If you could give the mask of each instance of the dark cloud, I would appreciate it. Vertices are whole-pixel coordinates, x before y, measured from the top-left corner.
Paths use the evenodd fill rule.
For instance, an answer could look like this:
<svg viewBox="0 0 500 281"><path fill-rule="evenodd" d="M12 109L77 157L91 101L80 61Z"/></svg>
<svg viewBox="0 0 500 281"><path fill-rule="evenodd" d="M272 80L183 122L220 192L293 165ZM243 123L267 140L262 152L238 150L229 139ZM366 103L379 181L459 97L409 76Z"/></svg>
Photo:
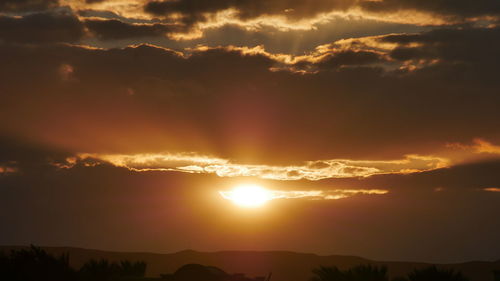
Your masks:
<svg viewBox="0 0 500 281"><path fill-rule="evenodd" d="M0 39L7 42L26 43L41 43L64 42L76 42L83 38L85 34L84 27L77 17L70 13L60 13L45 12L30 14L20 17L0 16Z"/></svg>
<svg viewBox="0 0 500 281"><path fill-rule="evenodd" d="M265 28L263 27L257 30L245 30L244 28L233 25L228 25L218 28L204 30L203 37L197 40L192 40L183 44L194 42L193 44L201 43L210 46L228 45L243 46L248 46L263 45L267 51L274 53L301 54L313 51L319 45L326 44L340 39L361 37L394 33L408 33L421 32L423 28L410 25L383 22L374 20L362 19L355 19L339 17L334 17L327 23L317 24L315 29L307 30L279 30L273 27Z"/></svg>
<svg viewBox="0 0 500 281"><path fill-rule="evenodd" d="M199 45L214 47L232 45L254 47L260 45L264 46L267 52L300 55L313 51L319 45L330 43L337 40L353 37L359 37L397 33L420 32L426 28L405 24L389 23L364 19L350 19L338 17L326 23L317 25L315 29L307 30L280 30L274 27L263 27L256 30L248 30L241 26L228 24L221 27L203 29L201 37L187 40L175 40L171 37L160 36L144 38L129 37L121 41L111 40L102 41L92 44L100 47L113 48L143 43L147 43L170 48L178 49L193 48ZM152 20L134 19L127 19L110 12L85 10L78 13L84 17L99 17L105 19L115 19L124 23L135 24L139 23L152 25ZM168 25L178 34L188 35L194 31L186 26Z"/></svg>
<svg viewBox="0 0 500 281"><path fill-rule="evenodd" d="M421 187L422 188L426 187L432 189L440 188L441 187L445 189L470 189L479 191L485 188L495 187L500 186L500 176L496 171L500 171L500 161L497 159L482 162L463 164L445 169L440 169L432 171L410 175L402 176L402 181L399 186L410 189L413 187L417 188Z"/></svg>
<svg viewBox="0 0 500 281"><path fill-rule="evenodd" d="M343 51L336 53L330 54L321 59L320 61L315 63L319 68L337 68L342 66L361 65L366 65L386 62L387 60L379 53L371 51L352 51Z"/></svg>
<svg viewBox="0 0 500 281"><path fill-rule="evenodd" d="M366 11L384 14L411 10L436 15L446 20L461 20L481 16L498 16L500 11L500 4L496 0L466 1L442 0L436 1L400 0L366 1L339 0L333 1L311 1L305 0L293 1L289 0L267 1L247 1L221 0L208 2L196 0L181 0L177 1L150 1L145 6L145 11L151 14L169 16L175 14L182 14L186 23L203 22L210 18L209 14L232 8L236 10L240 19L248 19L268 15L280 15L290 19L298 19L311 18L321 13L326 13L334 11L344 11L350 8L360 7ZM431 24L428 20L422 20L421 24Z"/></svg>
<svg viewBox="0 0 500 281"><path fill-rule="evenodd" d="M112 40L132 38L157 37L165 37L169 33L178 32L182 30L179 26L175 25L159 24L135 24L127 23L117 20L111 19L113 20L86 20L85 23L86 27L99 39L104 40Z"/></svg>
<svg viewBox="0 0 500 281"><path fill-rule="evenodd" d="M2 0L0 3L0 12L16 12L37 11L44 10L58 6L59 2L58 0Z"/></svg>
<svg viewBox="0 0 500 281"><path fill-rule="evenodd" d="M292 19L296 19L312 17L320 13L332 11L333 9L341 10L349 8L355 2L351 0L317 1L303 1L279 0L275 1L257 0L258 1L246 0L239 1L231 0L220 0L207 2L202 0L182 0L178 1L152 1L147 3L144 8L146 12L156 15L162 15L167 16L181 13L184 17L184 21L190 23L207 20L206 13L214 13L231 8L236 9L240 18L244 19L253 18L265 15L282 15Z"/></svg>
<svg viewBox="0 0 500 281"><path fill-rule="evenodd" d="M414 48L404 42L419 40L425 45L420 48L433 53L434 63L420 65L420 60L408 61L418 69L392 71L384 68L382 57L373 51L354 50L341 52L334 49L315 65L320 71L314 74L297 74L287 70L271 71L273 67L288 67L270 54L257 51L241 51L236 48L224 48L193 50L189 56L170 50L146 45L110 50L66 46L24 47L2 46L3 63L0 69L2 80L1 86L3 96L2 127L8 132L77 151L145 151L200 151L241 161L278 161L323 159L343 157L352 158L398 158L407 153L426 153L449 142L467 142L476 137L486 138L494 143L498 141L498 82L494 70L498 42L497 29L464 29L457 31L434 31L416 35L388 36L381 39L386 42L401 41L400 48ZM12 113L22 117L11 120ZM460 35L469 40L459 41Z"/></svg>
<svg viewBox="0 0 500 281"><path fill-rule="evenodd" d="M391 52L391 56L396 59L401 60L424 59L438 59L455 63L460 62L486 65L498 63L498 57L493 55L500 46L500 41L496 38L500 37L500 28L462 28L458 29L440 29L418 34L411 34L389 35L380 39L384 42L398 43L400 46ZM410 46L411 42L419 45Z"/></svg>
<svg viewBox="0 0 500 281"><path fill-rule="evenodd" d="M391 190L391 193L407 193L412 194L419 193L423 194L431 192L459 192L462 190L468 190L472 192L487 192L483 189L500 186L500 176L497 172L500 168L500 161L497 157L493 159L457 165L451 167L422 172L407 174L399 174L377 175L366 178L358 179L332 179L322 180L321 184L327 186L342 186L345 188L386 188Z"/></svg>
<svg viewBox="0 0 500 281"><path fill-rule="evenodd" d="M385 0L381 1L362 1L361 5L364 9L375 12L389 13L404 10L414 10L444 15L467 18L481 16L498 16L500 13L500 2L495 0L480 0L476 1L460 0Z"/></svg>
<svg viewBox="0 0 500 281"><path fill-rule="evenodd" d="M82 9L79 9L77 12L78 15L83 17L90 18L98 18L108 20L115 19L113 20L118 20L125 23L137 23L150 24L155 22L155 20L153 19L146 19L128 18L120 15L115 12L107 10Z"/></svg>

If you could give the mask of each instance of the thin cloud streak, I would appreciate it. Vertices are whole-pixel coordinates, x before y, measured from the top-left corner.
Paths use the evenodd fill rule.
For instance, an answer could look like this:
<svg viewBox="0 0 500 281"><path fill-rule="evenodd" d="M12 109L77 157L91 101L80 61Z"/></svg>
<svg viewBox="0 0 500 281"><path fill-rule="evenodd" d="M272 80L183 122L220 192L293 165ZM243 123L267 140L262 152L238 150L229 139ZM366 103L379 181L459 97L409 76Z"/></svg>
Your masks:
<svg viewBox="0 0 500 281"><path fill-rule="evenodd" d="M377 189L337 189L333 190L310 190L306 191L302 190L287 191L279 190L268 190L268 196L269 196L268 200L285 199L296 199L319 200L336 200L351 197L357 195L383 195L389 193L389 190ZM223 198L228 200L232 200L233 196L233 191L219 191L219 193Z"/></svg>

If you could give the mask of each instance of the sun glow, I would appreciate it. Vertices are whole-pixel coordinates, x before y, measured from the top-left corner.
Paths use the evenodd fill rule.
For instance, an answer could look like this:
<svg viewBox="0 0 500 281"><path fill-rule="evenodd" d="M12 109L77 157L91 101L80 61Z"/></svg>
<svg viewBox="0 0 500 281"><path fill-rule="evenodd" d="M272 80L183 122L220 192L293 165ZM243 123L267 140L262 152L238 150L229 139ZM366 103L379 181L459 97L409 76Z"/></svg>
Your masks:
<svg viewBox="0 0 500 281"><path fill-rule="evenodd" d="M272 195L270 191L260 186L252 184L236 186L233 190L229 191L219 192L223 197L231 201L235 204L242 207L253 208L259 207L263 205L268 201L272 199Z"/></svg>

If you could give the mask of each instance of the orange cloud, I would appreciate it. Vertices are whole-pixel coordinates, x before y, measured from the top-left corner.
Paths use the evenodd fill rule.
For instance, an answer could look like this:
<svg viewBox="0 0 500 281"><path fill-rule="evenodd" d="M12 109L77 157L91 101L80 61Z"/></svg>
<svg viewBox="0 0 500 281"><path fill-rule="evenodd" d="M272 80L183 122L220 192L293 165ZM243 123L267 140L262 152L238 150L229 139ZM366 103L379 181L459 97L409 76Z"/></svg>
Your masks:
<svg viewBox="0 0 500 281"><path fill-rule="evenodd" d="M493 144L485 140L478 138L477 138L473 140L474 144L472 147L477 153L483 153L496 154L500 154L500 146L496 145Z"/></svg>
<svg viewBox="0 0 500 281"><path fill-rule="evenodd" d="M300 165L283 166L260 164L247 164L233 163L229 160L220 158L200 155L193 153L185 153L173 154L167 153L165 154L137 154L133 155L113 154L79 154L79 160L96 159L107 162L119 167L123 167L135 171L174 171L190 173L202 173L215 174L220 177L256 177L264 179L281 180L309 180L313 181L332 178L366 177L379 174L396 173L409 173L418 172L445 167L450 163L445 159L432 156L408 155L404 159L383 161L371 160L359 160L337 159L308 161Z"/></svg>
<svg viewBox="0 0 500 281"><path fill-rule="evenodd" d="M453 151L452 155L449 157L456 158L455 162L467 162L481 160L481 159L495 157L500 154L500 146L494 144L484 139L480 138L476 138L472 140L472 144L456 143L449 143L445 146Z"/></svg>
<svg viewBox="0 0 500 281"><path fill-rule="evenodd" d="M433 5L420 4L416 1L399 1L387 0L383 1L331 0L316 1L312 6L308 0L298 1L279 0L271 1L264 0L250 1L214 1L207 5L193 0L166 1L132 0L116 0L98 1L90 4L84 0L60 0L61 5L68 6L75 10L91 9L111 12L126 18L139 20L156 20L160 18L165 22L189 25L190 29L171 35L178 40L190 40L201 37L204 30L218 28L227 25L235 25L247 30L261 30L267 27L271 27L281 31L294 30L309 30L316 29L321 24L331 22L334 17L359 18L387 22L421 25L446 25L484 20L496 21L498 12L486 7L476 13L472 13L462 6L445 3Z"/></svg>
<svg viewBox="0 0 500 281"><path fill-rule="evenodd" d="M290 191L276 190L272 190L268 191L269 196L268 200L287 199L296 199L319 200L336 200L351 197L357 195L383 195L388 193L388 190L376 189L337 189L333 190L296 190ZM219 191L222 197L226 199L231 200L232 196L232 191Z"/></svg>

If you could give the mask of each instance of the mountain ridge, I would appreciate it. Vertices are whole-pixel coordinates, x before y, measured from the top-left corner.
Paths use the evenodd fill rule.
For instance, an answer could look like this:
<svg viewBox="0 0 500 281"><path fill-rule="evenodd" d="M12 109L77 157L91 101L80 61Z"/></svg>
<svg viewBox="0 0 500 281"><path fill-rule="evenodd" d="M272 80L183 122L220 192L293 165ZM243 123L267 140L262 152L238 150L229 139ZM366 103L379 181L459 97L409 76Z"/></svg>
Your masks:
<svg viewBox="0 0 500 281"><path fill-rule="evenodd" d="M444 268L452 268L460 271L472 281L493 281L492 270L500 270L500 261L471 261L459 263L440 264L421 262L391 261L378 261L361 257L348 255L319 255L312 253L304 253L289 251L246 251L238 250L207 252L203 252L189 249L171 253L133 252L111 251L73 247L40 247L52 254L69 253L71 266L78 268L90 259L107 259L111 261L130 260L142 260L148 264L146 275L150 277L157 277L161 274L170 273L185 264L195 263L217 267L229 273L243 273L249 276L264 276L271 272L273 273L273 281L306 281L310 279L312 269L321 265L326 266L335 266L344 269L361 264L383 265L387 266L391 278L404 275L415 268L419 268L435 264ZM7 251L25 248L29 246L0 246L0 251Z"/></svg>

